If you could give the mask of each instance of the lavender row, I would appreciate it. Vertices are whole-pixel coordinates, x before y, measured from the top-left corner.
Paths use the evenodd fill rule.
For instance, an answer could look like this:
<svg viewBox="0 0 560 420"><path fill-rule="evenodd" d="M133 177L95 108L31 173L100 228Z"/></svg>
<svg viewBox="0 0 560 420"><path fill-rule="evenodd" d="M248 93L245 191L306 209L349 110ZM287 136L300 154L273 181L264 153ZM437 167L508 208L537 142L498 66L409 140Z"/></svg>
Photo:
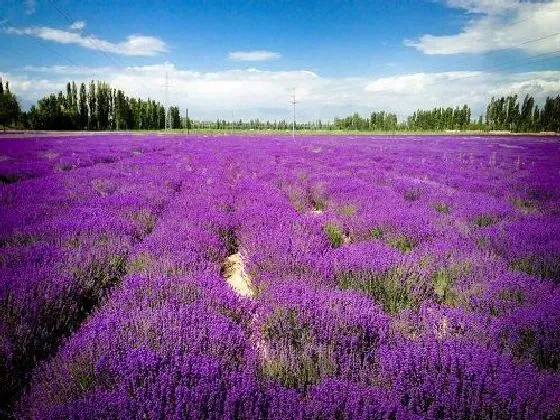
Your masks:
<svg viewBox="0 0 560 420"><path fill-rule="evenodd" d="M72 331L97 304L108 288L119 282L126 271L128 254L153 228L161 209L180 185L180 181L170 176L163 178L154 176L165 166L165 159L151 163L141 157L132 162L116 166L109 165L77 171L74 175L61 174L10 186L3 191L3 238L0 295L2 346L2 387L6 403L26 380L26 372L36 361L49 355L55 350L61 338Z"/></svg>

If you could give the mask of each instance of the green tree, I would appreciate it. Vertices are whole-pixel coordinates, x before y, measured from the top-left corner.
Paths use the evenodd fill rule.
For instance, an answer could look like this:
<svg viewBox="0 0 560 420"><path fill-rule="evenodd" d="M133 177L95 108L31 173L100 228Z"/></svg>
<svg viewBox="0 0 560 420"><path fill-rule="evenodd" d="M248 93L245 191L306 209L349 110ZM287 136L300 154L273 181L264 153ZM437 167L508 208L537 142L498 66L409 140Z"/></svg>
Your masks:
<svg viewBox="0 0 560 420"><path fill-rule="evenodd" d="M7 80L4 87L2 79L0 77L0 125L2 125L5 132L8 125L15 125L19 117L21 112L19 104L15 95L10 91L9 87L9 83Z"/></svg>
<svg viewBox="0 0 560 420"><path fill-rule="evenodd" d="M91 81L89 85L88 97L89 117L88 124L89 122L88 129L93 130L98 129L98 120L97 115L98 117L97 103L96 86L94 81Z"/></svg>
<svg viewBox="0 0 560 420"><path fill-rule="evenodd" d="M80 85L79 96L79 120L78 129L85 129L89 127L88 99L86 87L85 83L82 82Z"/></svg>

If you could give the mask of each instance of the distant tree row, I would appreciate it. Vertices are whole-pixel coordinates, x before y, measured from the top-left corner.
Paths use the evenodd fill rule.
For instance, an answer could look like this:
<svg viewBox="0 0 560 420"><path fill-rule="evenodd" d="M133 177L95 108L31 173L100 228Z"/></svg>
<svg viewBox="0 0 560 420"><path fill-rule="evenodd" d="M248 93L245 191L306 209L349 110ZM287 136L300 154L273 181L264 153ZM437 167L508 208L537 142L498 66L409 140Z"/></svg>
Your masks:
<svg viewBox="0 0 560 420"><path fill-rule="evenodd" d="M397 129L398 123L396 115L385 111L381 111L377 112L372 112L369 117L363 118L357 113L356 113L344 118L335 118L333 125L335 129L367 131L393 131Z"/></svg>
<svg viewBox="0 0 560 420"><path fill-rule="evenodd" d="M471 123L471 110L469 106L465 105L460 107L435 108L431 110L418 110L411 116L409 116L406 123L408 128L414 130L430 130L435 131L449 129L457 129L462 130L468 128Z"/></svg>
<svg viewBox="0 0 560 420"><path fill-rule="evenodd" d="M5 132L7 125L15 125L21 112L20 108L15 95L10 91L9 87L9 83L7 80L4 87L4 85L1 77L0 80L0 125L2 125Z"/></svg>
<svg viewBox="0 0 560 420"><path fill-rule="evenodd" d="M547 97L542 109L535 105L535 101L532 96L526 95L522 104L519 103L516 95L495 99L493 96L487 108L486 123L490 130L507 130L517 132L532 132L549 131L560 132L560 96L554 97Z"/></svg>
<svg viewBox="0 0 560 420"><path fill-rule="evenodd" d="M150 129L165 129L165 107L158 102L150 99L145 100L128 97L122 90L112 89L108 83L91 81L88 85L82 82L78 88L75 82L68 82L65 94L62 90L57 95L52 94L39 100L28 112L22 115L23 125L33 129L60 130L83 130ZM172 128L177 128L181 127L180 109L174 106L170 111L168 126Z"/></svg>
<svg viewBox="0 0 560 420"><path fill-rule="evenodd" d="M56 130L107 130L164 129L166 124L165 106L154 100L128 97L121 89L112 89L108 83L100 81L77 85L74 81L67 83L66 92L61 91L38 100L27 112L22 112L15 95L10 91L8 81L4 84L0 78L0 125L37 129ZM385 111L372 112L369 116L363 117L356 113L325 123L318 121L297 124L295 129L322 130L392 131L430 131L475 129L480 130L505 130L515 132L560 132L560 96L547 97L541 108L535 103L535 99L528 94L520 104L516 95L496 99L493 97L487 107L485 119L481 115L476 122L471 119L471 108L467 105L443 108L419 109L404 122L398 123L396 114ZM243 129L291 130L293 122L288 120L262 121L258 119L231 121L219 119L212 121L193 120L181 117L180 108L175 106L168 109L167 124L168 128L185 128L226 130Z"/></svg>

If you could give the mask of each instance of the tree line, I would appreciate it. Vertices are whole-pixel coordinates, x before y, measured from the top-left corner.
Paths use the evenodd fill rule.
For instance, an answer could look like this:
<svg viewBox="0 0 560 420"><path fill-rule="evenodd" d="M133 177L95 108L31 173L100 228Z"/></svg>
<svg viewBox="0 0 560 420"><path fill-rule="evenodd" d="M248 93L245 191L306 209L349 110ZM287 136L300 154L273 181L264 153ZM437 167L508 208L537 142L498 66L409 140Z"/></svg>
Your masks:
<svg viewBox="0 0 560 420"><path fill-rule="evenodd" d="M357 112L345 118L341 118L335 117L333 124L334 129L367 131L393 131L397 129L398 126L397 115L384 111L380 111L378 112L372 112L369 117L362 118Z"/></svg>
<svg viewBox="0 0 560 420"><path fill-rule="evenodd" d="M437 131L449 129L459 130L463 130L467 128L471 125L471 110L468 105L464 105L460 107L435 108L431 110L418 110L411 116L409 116L406 123L408 128L414 130L428 130Z"/></svg>
<svg viewBox="0 0 560 420"><path fill-rule="evenodd" d="M21 113L20 107L16 97L9 89L9 82L6 80L5 87L1 77L0 79L0 125L2 125L5 131L7 126L16 124Z"/></svg>
<svg viewBox="0 0 560 420"><path fill-rule="evenodd" d="M101 81L77 84L73 81L67 83L66 90L42 98L26 112L22 111L15 95L10 91L8 81L4 84L0 78L0 125L24 128L51 130L153 130L164 129L166 125L166 109L161 103L150 98L146 100L127 96L121 89L113 89L108 83ZM298 122L295 129L322 130L392 131L433 131L474 129L479 130L505 130L513 132L560 132L560 96L548 97L540 108L528 94L520 104L517 95L497 98L492 97L484 115L473 121L470 107L466 105L447 108L419 109L399 124L396 114L383 110L373 112L364 118L357 113L344 117L335 117L334 121L325 123L320 120L304 123ZM292 120L261 121L257 119L232 121L220 119L212 121L193 120L182 116L179 107L168 107L167 124L169 128L230 130L239 129L292 130Z"/></svg>
<svg viewBox="0 0 560 420"><path fill-rule="evenodd" d="M165 128L165 107L158 102L149 98L145 100L126 96L121 89L112 89L108 83L91 81L88 85L81 83L79 89L75 82L68 82L65 92L60 91L57 95L53 94L38 100L37 104L31 107L29 111L22 114L23 126L33 129L79 130L160 129ZM168 126L173 127L174 123L179 127L176 116L180 110L171 108Z"/></svg>
<svg viewBox="0 0 560 420"><path fill-rule="evenodd" d="M556 132L560 132L560 96L555 97L547 97L541 109L536 103L533 97L526 95L522 103L519 103L517 95L513 95L496 99L493 97L488 105L486 115L486 122L489 128L496 130L506 130L518 132L539 132L543 131Z"/></svg>

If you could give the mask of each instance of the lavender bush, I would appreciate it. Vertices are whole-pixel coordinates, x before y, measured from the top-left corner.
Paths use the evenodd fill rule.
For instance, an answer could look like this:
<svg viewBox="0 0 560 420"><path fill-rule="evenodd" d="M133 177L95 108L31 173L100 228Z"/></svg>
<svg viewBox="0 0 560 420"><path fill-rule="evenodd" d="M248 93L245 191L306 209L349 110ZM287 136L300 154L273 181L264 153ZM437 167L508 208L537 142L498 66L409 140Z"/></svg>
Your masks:
<svg viewBox="0 0 560 420"><path fill-rule="evenodd" d="M560 414L560 296L558 279L560 250L560 144L556 139L535 137L296 137L243 137L98 135L6 140L0 141L0 415L22 418L297 418L557 418Z"/></svg>

